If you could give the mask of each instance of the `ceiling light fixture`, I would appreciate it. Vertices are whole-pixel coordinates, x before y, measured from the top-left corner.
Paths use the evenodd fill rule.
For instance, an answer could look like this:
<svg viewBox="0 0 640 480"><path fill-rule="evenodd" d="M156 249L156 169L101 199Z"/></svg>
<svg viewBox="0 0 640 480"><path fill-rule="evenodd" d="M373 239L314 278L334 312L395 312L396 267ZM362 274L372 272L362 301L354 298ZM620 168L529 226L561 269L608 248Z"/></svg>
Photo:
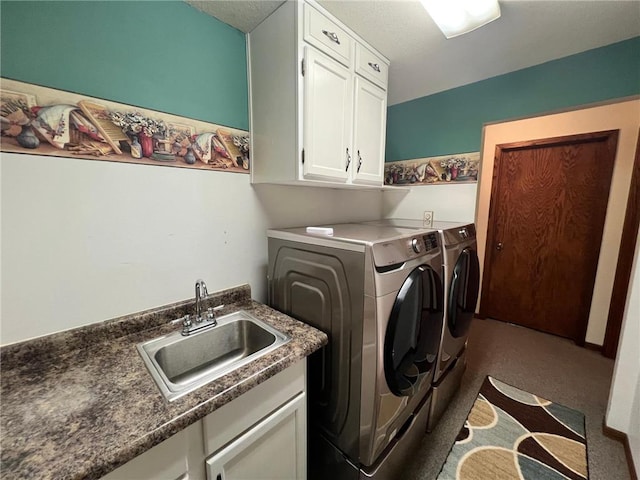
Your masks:
<svg viewBox="0 0 640 480"><path fill-rule="evenodd" d="M420 0L427 11L444 34L446 38L452 38L472 31L500 17L501 14L498 0Z"/></svg>

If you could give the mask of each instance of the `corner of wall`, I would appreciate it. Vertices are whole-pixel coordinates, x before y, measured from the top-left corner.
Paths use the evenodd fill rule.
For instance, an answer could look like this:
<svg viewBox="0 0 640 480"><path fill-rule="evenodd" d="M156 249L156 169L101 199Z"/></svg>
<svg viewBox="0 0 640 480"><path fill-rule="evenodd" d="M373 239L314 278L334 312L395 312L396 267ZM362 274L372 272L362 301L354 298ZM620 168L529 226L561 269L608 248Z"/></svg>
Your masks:
<svg viewBox="0 0 640 480"><path fill-rule="evenodd" d="M638 407L640 403L640 357L637 350L640 338L640 236L638 236L629 291L620 337L619 349L616 359L605 419L605 424L609 427L627 434L630 440L639 446L636 450L640 452L640 411ZM636 467L640 462L640 454L636 459Z"/></svg>

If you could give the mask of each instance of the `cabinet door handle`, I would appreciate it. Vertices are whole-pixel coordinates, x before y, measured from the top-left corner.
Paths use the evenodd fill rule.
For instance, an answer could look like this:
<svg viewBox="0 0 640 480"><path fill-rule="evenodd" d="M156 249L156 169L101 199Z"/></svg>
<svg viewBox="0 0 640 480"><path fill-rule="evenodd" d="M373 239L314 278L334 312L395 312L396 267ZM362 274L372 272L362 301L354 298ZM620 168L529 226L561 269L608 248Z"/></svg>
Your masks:
<svg viewBox="0 0 640 480"><path fill-rule="evenodd" d="M358 158L358 162L357 173L359 173L361 167L363 162L362 158L360 154L360 153L359 149L357 152Z"/></svg>
<svg viewBox="0 0 640 480"><path fill-rule="evenodd" d="M346 151L347 157L347 161L345 171L348 171L350 163L351 163L351 155L349 154L349 150L347 147Z"/></svg>
<svg viewBox="0 0 640 480"><path fill-rule="evenodd" d="M375 63L375 64L371 62L368 62L368 65L374 70L379 73L381 72L381 70L379 64Z"/></svg>
<svg viewBox="0 0 640 480"><path fill-rule="evenodd" d="M322 33L326 35L329 39L339 45L340 45L340 41L336 33L327 31L328 30L322 30Z"/></svg>
<svg viewBox="0 0 640 480"><path fill-rule="evenodd" d="M502 242L498 242L496 246L496 250L501 251L503 250L503 244Z"/></svg>

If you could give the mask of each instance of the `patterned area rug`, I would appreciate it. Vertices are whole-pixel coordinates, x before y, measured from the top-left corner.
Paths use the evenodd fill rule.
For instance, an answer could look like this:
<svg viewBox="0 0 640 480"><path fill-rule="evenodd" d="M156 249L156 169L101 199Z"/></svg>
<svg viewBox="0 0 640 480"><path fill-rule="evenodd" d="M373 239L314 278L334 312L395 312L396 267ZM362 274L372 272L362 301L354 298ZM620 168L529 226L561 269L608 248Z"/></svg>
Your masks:
<svg viewBox="0 0 640 480"><path fill-rule="evenodd" d="M588 473L584 415L580 412L549 401L506 384L488 376L485 380L470 412L438 476L438 480L514 480L553 480L568 479L583 480L588 478Z"/></svg>

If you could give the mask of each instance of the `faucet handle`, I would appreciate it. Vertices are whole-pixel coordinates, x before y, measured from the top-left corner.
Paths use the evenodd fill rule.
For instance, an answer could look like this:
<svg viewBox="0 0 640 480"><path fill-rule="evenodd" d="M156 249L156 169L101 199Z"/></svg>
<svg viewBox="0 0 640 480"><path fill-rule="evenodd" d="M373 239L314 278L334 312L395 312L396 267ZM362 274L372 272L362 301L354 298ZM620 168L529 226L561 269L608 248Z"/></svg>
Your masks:
<svg viewBox="0 0 640 480"><path fill-rule="evenodd" d="M181 318L182 322L182 335L188 335L189 332L191 328L192 324L191 316L188 314Z"/></svg>
<svg viewBox="0 0 640 480"><path fill-rule="evenodd" d="M207 309L206 318L207 322L209 322L212 326L216 326L217 325L217 321L215 315L215 311L220 308L214 307L210 307Z"/></svg>

